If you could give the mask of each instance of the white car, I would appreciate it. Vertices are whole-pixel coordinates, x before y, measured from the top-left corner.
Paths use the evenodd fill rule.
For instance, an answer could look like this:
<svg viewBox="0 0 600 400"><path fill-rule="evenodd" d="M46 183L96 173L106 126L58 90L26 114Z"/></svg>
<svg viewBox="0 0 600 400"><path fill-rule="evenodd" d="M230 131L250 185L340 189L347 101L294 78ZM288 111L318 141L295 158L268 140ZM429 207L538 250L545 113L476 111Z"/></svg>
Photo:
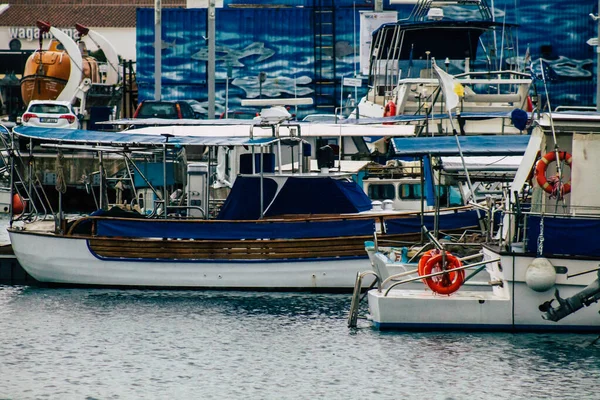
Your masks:
<svg viewBox="0 0 600 400"><path fill-rule="evenodd" d="M46 127L72 129L79 129L80 125L79 120L70 102L65 101L47 100L32 100L29 104L27 109L20 119L23 126Z"/></svg>

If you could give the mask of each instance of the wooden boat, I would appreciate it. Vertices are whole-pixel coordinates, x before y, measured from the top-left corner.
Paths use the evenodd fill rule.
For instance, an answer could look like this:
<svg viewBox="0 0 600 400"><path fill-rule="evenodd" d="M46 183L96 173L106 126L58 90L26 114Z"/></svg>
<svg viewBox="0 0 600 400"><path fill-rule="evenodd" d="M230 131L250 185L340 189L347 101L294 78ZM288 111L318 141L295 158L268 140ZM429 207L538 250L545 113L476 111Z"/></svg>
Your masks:
<svg viewBox="0 0 600 400"><path fill-rule="evenodd" d="M419 212L372 211L370 200L356 183L339 174L284 173L264 171L261 161L255 161L250 174L237 176L230 193L217 214L212 208L208 189L214 181L206 179L208 168L197 172L203 181L201 185L187 191L189 201L183 207L167 204L167 213L163 212L168 192L157 190L157 207L151 216L129 213L126 217L111 215L91 215L72 221L54 215L51 220L41 218L42 203L31 202L38 210L27 209L9 229L13 249L20 263L26 271L41 282L61 284L136 287L158 287L287 290L351 290L355 276L367 258L363 244L377 231L384 238L410 242L420 240L422 216ZM52 142L54 148L64 151L71 149L132 155L142 149L146 153L158 150L157 156L169 154L167 150L188 146L244 146L256 155L267 150L274 158L281 159L279 145L283 141L301 141L303 136L273 137L271 128L263 130L269 136L260 136L261 127L253 126L253 138L243 137L162 135L125 132L103 132L17 127L13 131L16 140L33 140L37 143ZM474 210L463 207L450 210L444 220L446 231L455 233L477 228L478 220ZM17 178L13 182L20 191L28 187ZM217 220L206 219L216 213ZM291 152L299 151L296 145Z"/></svg>

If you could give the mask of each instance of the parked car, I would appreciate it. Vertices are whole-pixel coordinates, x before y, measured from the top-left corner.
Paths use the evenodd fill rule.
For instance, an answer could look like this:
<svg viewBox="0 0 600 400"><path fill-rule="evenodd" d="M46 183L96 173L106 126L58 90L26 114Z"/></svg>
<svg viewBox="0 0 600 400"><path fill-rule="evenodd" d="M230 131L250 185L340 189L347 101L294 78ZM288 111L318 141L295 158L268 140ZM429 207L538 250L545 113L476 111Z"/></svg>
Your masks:
<svg viewBox="0 0 600 400"><path fill-rule="evenodd" d="M46 100L31 100L27 109L21 117L21 122L23 126L45 127L73 129L79 129L80 126L79 119L71 103L66 101Z"/></svg>
<svg viewBox="0 0 600 400"><path fill-rule="evenodd" d="M192 99L187 99L183 101L190 105L194 113L196 119L203 119L207 117L207 109L203 107L201 103L199 101Z"/></svg>
<svg viewBox="0 0 600 400"><path fill-rule="evenodd" d="M174 119L195 119L195 115L191 106L185 101L169 101L143 100L138 106L132 118L151 118Z"/></svg>
<svg viewBox="0 0 600 400"><path fill-rule="evenodd" d="M304 122L331 123L335 123L339 121L344 119L345 118L338 115L337 117L335 114L310 114L303 118L302 121Z"/></svg>

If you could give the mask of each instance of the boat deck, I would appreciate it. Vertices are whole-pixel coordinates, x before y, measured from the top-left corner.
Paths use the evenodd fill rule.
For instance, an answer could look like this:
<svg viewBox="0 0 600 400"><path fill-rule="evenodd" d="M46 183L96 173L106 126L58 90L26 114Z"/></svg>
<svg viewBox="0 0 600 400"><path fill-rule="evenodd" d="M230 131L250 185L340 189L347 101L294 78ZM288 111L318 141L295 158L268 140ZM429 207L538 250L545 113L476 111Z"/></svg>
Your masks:
<svg viewBox="0 0 600 400"><path fill-rule="evenodd" d="M425 300L434 301L442 301L446 302L451 301L475 301L509 300L496 295L491 291L459 291L450 295L443 295L437 294L426 288L421 290L403 289L392 289L385 297L385 291L379 292L375 290L371 290L369 294L374 297L394 299L417 300L421 301Z"/></svg>

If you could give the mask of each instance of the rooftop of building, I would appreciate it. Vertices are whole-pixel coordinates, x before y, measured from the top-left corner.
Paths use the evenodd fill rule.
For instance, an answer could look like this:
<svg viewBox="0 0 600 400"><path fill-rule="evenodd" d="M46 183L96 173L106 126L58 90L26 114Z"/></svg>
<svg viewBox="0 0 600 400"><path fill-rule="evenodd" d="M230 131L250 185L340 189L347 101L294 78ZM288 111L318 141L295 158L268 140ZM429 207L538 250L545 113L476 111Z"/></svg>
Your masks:
<svg viewBox="0 0 600 400"><path fill-rule="evenodd" d="M25 27L35 26L37 20L46 21L57 27L66 27L73 26L77 23L90 27L111 27L132 28L136 26L136 8L153 8L155 0L23 0L10 0L5 11L0 13L0 26ZM161 0L162 8L177 8L186 6L186 0Z"/></svg>

